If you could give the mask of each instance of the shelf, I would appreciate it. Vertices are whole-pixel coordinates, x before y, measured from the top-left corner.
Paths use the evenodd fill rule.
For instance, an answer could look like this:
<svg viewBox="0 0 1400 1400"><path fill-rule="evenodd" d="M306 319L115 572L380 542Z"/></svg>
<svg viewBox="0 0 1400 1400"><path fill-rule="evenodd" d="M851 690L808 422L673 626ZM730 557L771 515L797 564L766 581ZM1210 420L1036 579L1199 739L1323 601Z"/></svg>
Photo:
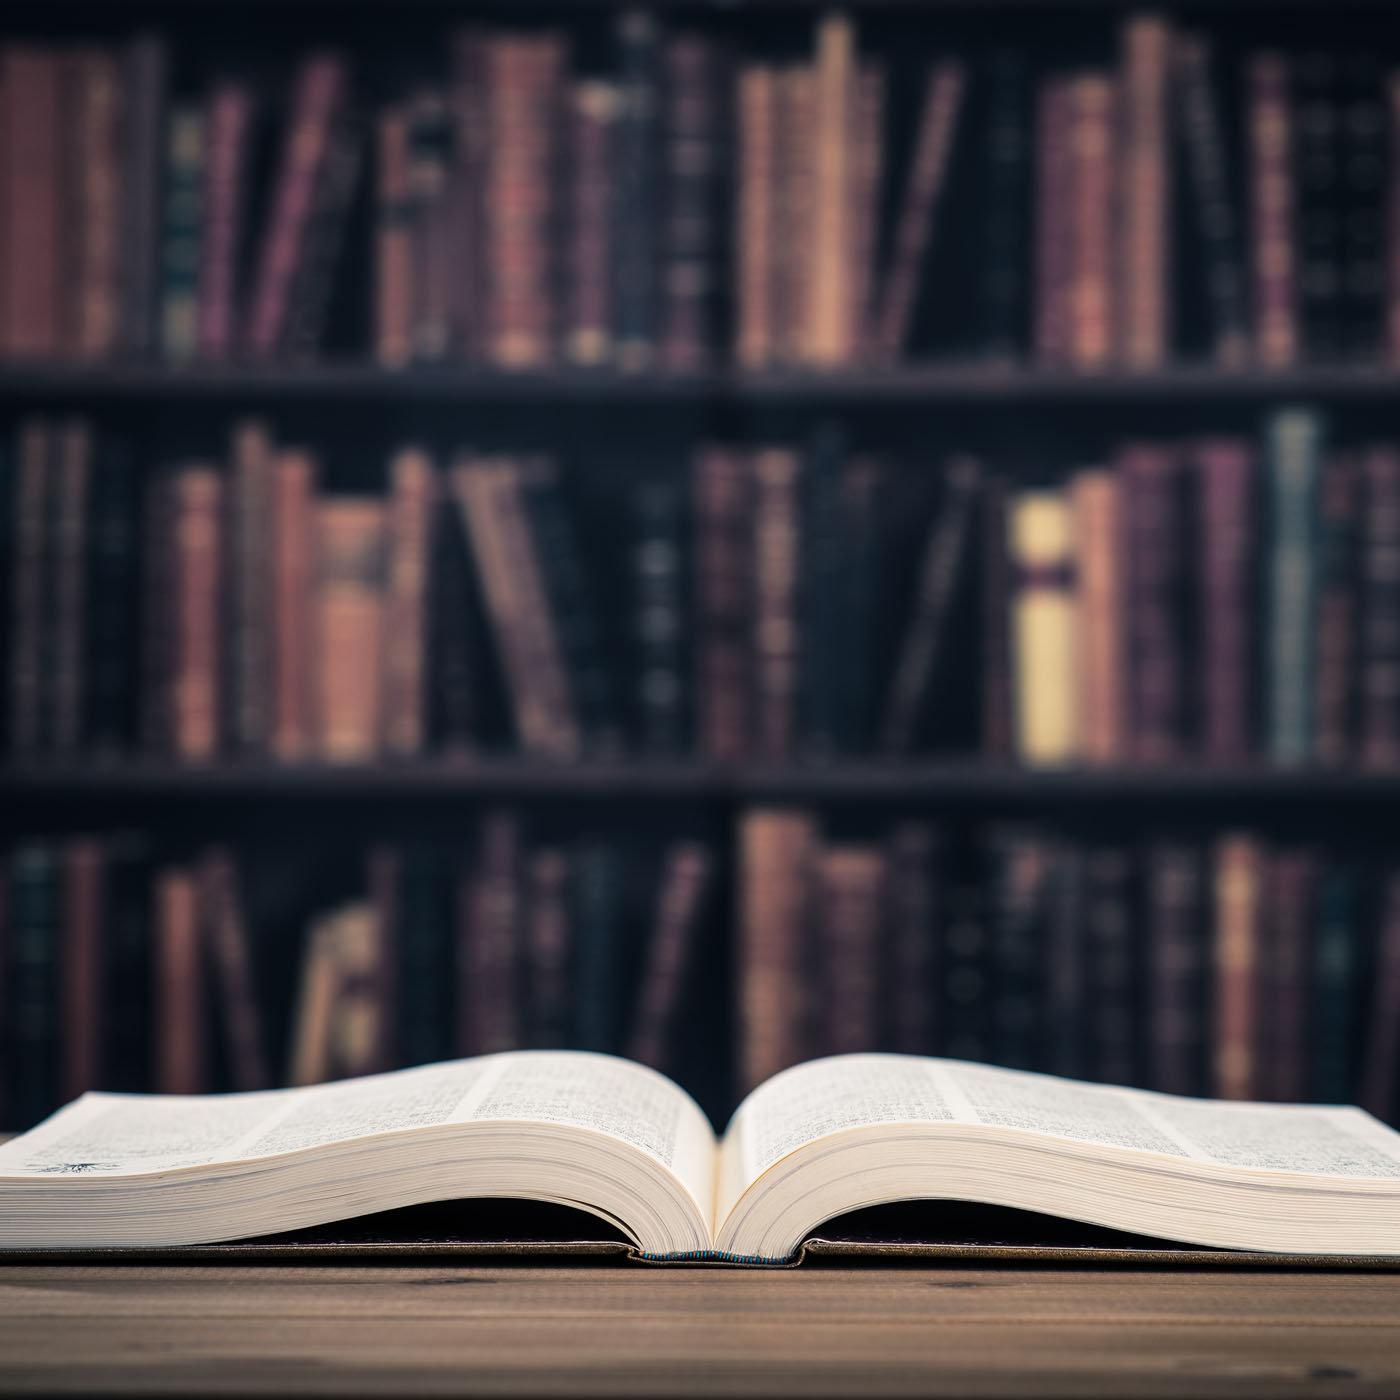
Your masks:
<svg viewBox="0 0 1400 1400"><path fill-rule="evenodd" d="M1193 764L1151 768L1032 770L967 760L866 763L724 769L691 762L597 762L558 766L495 758L477 761L439 760L343 766L252 763L200 767L150 761L7 765L0 769L0 801L224 800L235 799L396 799L645 800L733 802L798 800L816 802L909 801L1118 802L1231 798L1287 801L1400 800L1400 773Z"/></svg>
<svg viewBox="0 0 1400 1400"><path fill-rule="evenodd" d="M1400 369L1383 366L1315 366L1282 371L1226 371L1212 365L1185 365L1153 373L1077 373L978 363L910 365L887 370L643 373L572 369L518 372L473 368L416 368L395 372L373 365L346 362L302 365L171 367L138 364L86 367L12 364L0 366L0 396L13 400L189 400L328 401L383 404L587 403L632 406L650 401L702 405L787 404L819 407L895 404L983 405L1076 403L1213 402L1252 404L1290 398L1386 403L1400 393Z"/></svg>

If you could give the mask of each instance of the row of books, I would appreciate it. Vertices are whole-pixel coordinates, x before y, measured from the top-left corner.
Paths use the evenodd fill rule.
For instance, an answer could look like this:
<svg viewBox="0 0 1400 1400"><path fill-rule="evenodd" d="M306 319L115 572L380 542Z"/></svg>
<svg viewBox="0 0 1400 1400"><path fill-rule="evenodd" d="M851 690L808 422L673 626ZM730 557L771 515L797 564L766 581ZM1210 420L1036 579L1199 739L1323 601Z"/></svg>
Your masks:
<svg viewBox="0 0 1400 1400"><path fill-rule="evenodd" d="M317 457L254 419L235 424L227 467L200 460L138 473L132 452L82 419L28 420L0 471L0 632L11 754L21 758L139 751L196 763L237 756L353 763L513 746L552 762L623 753L774 763L977 748L1001 761L1162 764L1184 756L1390 768L1400 760L1400 454L1393 446L1330 449L1320 415L1295 407L1271 415L1259 443L1237 437L1123 445L1113 467L1084 467L1064 487L1021 489L968 453L951 456L941 477L844 449L835 430L819 429L807 448L701 446L688 472L666 461L611 483L544 457L455 453L442 469L426 449L408 445L390 454L386 498L319 491Z"/></svg>
<svg viewBox="0 0 1400 1400"><path fill-rule="evenodd" d="M256 855L215 844L178 859L142 833L22 841L0 865L0 1122L22 1128L87 1088L184 1093L310 1083L454 1057L529 1047L574 1047L617 1053L673 1070L701 937L714 897L715 857L707 843L687 838L647 845L622 837L529 840L517 813L497 809L482 816L478 840L453 852L428 841L379 842L369 849L359 889L288 895L285 880Z"/></svg>
<svg viewBox="0 0 1400 1400"><path fill-rule="evenodd" d="M1082 840L1032 825L993 826L975 836L917 821L899 823L884 839L829 837L812 810L773 808L748 811L739 833L738 1000L741 1093L786 1066L820 1054L879 1049L949 1056L1186 1094L1253 1100L1359 1102L1384 1119L1400 1109L1400 873L1393 862L1240 832L1189 838Z"/></svg>
<svg viewBox="0 0 1400 1400"><path fill-rule="evenodd" d="M371 112L355 99L347 55L321 49L304 56L283 95L238 76L215 78L198 98L171 91L166 40L145 34L124 45L6 43L0 51L0 352L17 358L147 356L214 361L312 354L323 345L359 203L372 205L372 288L355 288L381 364L454 360L533 370L561 362L691 371L728 353L740 367L837 367L955 349L1093 370L1116 364L1149 371L1177 354L1208 350L1223 363L1286 366L1307 357L1400 357L1392 132L1400 123L1400 88L1376 52L1254 52L1235 82L1204 33L1180 31L1158 13L1127 18L1115 66L1049 71L1010 48L927 61L910 92L891 54L863 53L849 15L820 17L809 58L767 62L708 32L667 31L644 9L619 13L607 75L575 68L565 32L467 27L451 34L445 64Z"/></svg>

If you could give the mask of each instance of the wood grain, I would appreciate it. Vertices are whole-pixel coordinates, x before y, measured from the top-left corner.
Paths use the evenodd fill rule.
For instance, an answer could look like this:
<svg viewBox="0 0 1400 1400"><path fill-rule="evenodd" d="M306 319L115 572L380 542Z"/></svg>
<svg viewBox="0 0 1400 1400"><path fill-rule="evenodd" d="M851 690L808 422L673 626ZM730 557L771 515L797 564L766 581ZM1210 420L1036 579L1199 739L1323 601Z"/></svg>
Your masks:
<svg viewBox="0 0 1400 1400"><path fill-rule="evenodd" d="M1400 1394L1400 1276L1261 1274L981 1268L813 1267L786 1273L492 1265L481 1267L102 1267L42 1265L0 1268L0 1392L8 1394L696 1395L1171 1396L1375 1396Z"/></svg>

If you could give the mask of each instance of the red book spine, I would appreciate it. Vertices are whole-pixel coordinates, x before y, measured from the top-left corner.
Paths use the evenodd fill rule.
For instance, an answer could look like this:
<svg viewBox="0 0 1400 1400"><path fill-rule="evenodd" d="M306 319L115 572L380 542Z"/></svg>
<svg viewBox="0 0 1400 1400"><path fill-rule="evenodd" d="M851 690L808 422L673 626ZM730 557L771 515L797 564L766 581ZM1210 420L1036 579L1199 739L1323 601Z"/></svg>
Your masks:
<svg viewBox="0 0 1400 1400"><path fill-rule="evenodd" d="M1069 317L1068 292L1070 275L1069 180L1069 82L1064 78L1051 78L1043 82L1038 95L1036 135L1035 349L1038 357L1047 364L1062 364L1069 356Z"/></svg>
<svg viewBox="0 0 1400 1400"><path fill-rule="evenodd" d="M749 668L747 637L752 591L751 555L745 537L749 514L749 485L746 459L738 450L712 447L702 450L695 463L697 643L696 674L699 749L704 758L719 762L731 762L745 757L750 736Z"/></svg>
<svg viewBox="0 0 1400 1400"><path fill-rule="evenodd" d="M392 105L380 113L377 136L377 194L375 315L376 353L379 364L392 368L406 365L412 357L412 326L414 299L413 245L409 191L409 125L407 113L403 105Z"/></svg>
<svg viewBox="0 0 1400 1400"><path fill-rule="evenodd" d="M754 640L756 695L756 747L761 758L777 762L790 757L794 747L800 648L797 603L799 541L797 495L800 461L796 454L783 449L763 449L754 454Z"/></svg>
<svg viewBox="0 0 1400 1400"><path fill-rule="evenodd" d="M1245 760L1251 748L1251 650L1253 643L1253 610L1251 606L1251 581L1255 572L1252 497L1253 460L1248 443L1231 440L1213 440L1198 445L1195 455L1200 478L1202 579L1200 625L1203 746L1208 757L1228 761Z"/></svg>
<svg viewBox="0 0 1400 1400"><path fill-rule="evenodd" d="M1112 82L1105 76L1087 73L1070 80L1067 99L1068 237L1068 340L1070 361L1077 369L1101 369L1111 357L1114 342L1113 251L1115 91Z"/></svg>
<svg viewBox="0 0 1400 1400"><path fill-rule="evenodd" d="M222 570L222 480L212 467L193 467L181 471L174 481L175 660L173 678L174 742L177 757L200 762L215 757L220 733L220 696L222 619L220 612L220 589Z"/></svg>
<svg viewBox="0 0 1400 1400"><path fill-rule="evenodd" d="M60 964L62 983L61 1035L62 1039L62 1091L65 1102L99 1086L102 1073L103 1022L102 901L102 851L95 841L84 839L71 842L66 849Z"/></svg>
<svg viewBox="0 0 1400 1400"><path fill-rule="evenodd" d="M197 316L197 346L200 357L215 361L226 359L234 349L236 277L240 237L244 218L246 174L252 122L252 96L244 86L234 83L220 83L209 98L206 131L206 168Z"/></svg>
<svg viewBox="0 0 1400 1400"><path fill-rule="evenodd" d="M198 911L198 894L194 877L185 869L168 868L158 874L155 893L155 927L156 1091L168 1094L197 1094L205 1091L205 1014Z"/></svg>
<svg viewBox="0 0 1400 1400"><path fill-rule="evenodd" d="M519 1045L516 955L518 939L519 909L518 869L520 838L518 823L510 813L497 811L486 816L483 823L479 869L463 888L465 941L460 967L462 995L462 1052L469 1055L511 1050Z"/></svg>
<svg viewBox="0 0 1400 1400"><path fill-rule="evenodd" d="M124 194L120 177L119 131L122 114L122 94L116 58L104 49L84 50L78 58L76 181L75 274L75 322L72 328L72 345L79 357L96 359L111 355L117 347L120 327L120 205Z"/></svg>
<svg viewBox="0 0 1400 1400"><path fill-rule="evenodd" d="M1297 297L1296 287L1295 200L1291 163L1292 145L1288 64L1281 55L1269 54L1256 57L1249 70L1249 152L1252 207L1254 293L1256 324L1256 352L1263 365L1283 368L1296 362L1299 352Z"/></svg>
<svg viewBox="0 0 1400 1400"><path fill-rule="evenodd" d="M1215 927L1213 1009L1213 1083L1215 1095L1228 1099L1251 1099L1257 1097L1258 1067L1255 1058L1258 1022L1260 938L1264 854L1257 842L1246 836L1234 835L1223 838L1216 849L1215 886Z"/></svg>
<svg viewBox="0 0 1400 1400"><path fill-rule="evenodd" d="M817 119L818 104L816 76L810 65L796 64L779 71L777 85L775 148L775 204L771 283L771 310L776 357L794 365L810 358L811 312L817 275L814 226L819 157Z"/></svg>
<svg viewBox="0 0 1400 1400"><path fill-rule="evenodd" d="M312 526L315 467L310 455L301 451L283 451L276 460L273 481L272 552L272 597L274 613L272 636L272 749L280 760L296 760L305 756L311 743L311 653Z"/></svg>
<svg viewBox="0 0 1400 1400"><path fill-rule="evenodd" d="M886 871L882 852L862 846L832 846L818 857L820 900L817 911L820 928L825 977L826 1040L822 1050L834 1054L867 1052L875 1049L878 1017L879 955L882 942L882 911L886 890Z"/></svg>
<svg viewBox="0 0 1400 1400"><path fill-rule="evenodd" d="M451 222L454 257L452 284L452 339L456 352L467 361L480 362L485 356L487 341L485 310L488 293L485 241L485 174L488 167L490 133L487 103L486 56L490 42L483 31L470 25L454 36L451 100L454 135L454 153L450 181Z"/></svg>
<svg viewBox="0 0 1400 1400"><path fill-rule="evenodd" d="M761 369L771 364L775 349L773 306L775 271L777 78L770 66L750 65L742 71L737 89L738 171L734 237L735 250L736 358L744 369Z"/></svg>

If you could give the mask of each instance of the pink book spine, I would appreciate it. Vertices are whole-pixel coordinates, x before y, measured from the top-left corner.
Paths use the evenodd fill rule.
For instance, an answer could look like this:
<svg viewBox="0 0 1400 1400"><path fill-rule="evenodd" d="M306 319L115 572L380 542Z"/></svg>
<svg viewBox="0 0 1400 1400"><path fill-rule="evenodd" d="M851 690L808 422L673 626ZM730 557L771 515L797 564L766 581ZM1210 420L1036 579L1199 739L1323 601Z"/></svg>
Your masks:
<svg viewBox="0 0 1400 1400"><path fill-rule="evenodd" d="M205 216L198 299L197 343L200 356L214 360L226 358L233 348L236 262L243 207L243 183L251 120L251 96L244 87L232 83L218 85L209 100L206 157Z"/></svg>

